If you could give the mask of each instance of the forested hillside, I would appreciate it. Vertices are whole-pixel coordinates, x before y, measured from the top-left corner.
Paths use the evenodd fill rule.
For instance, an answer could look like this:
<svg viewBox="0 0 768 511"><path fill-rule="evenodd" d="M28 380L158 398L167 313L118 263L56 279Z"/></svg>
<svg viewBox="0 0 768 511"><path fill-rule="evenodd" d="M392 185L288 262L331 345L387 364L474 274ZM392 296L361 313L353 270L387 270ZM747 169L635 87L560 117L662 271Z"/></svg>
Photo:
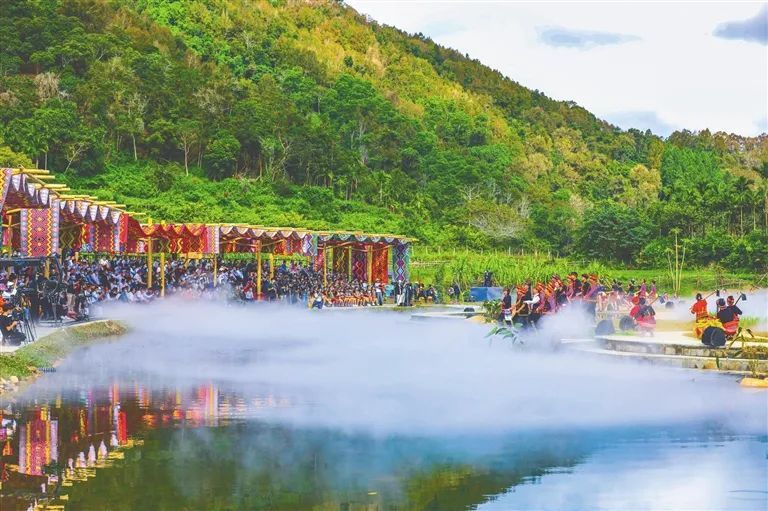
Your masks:
<svg viewBox="0 0 768 511"><path fill-rule="evenodd" d="M375 23L340 3L242 0L5 0L0 3L0 164L48 167L76 188L114 199L167 220L226 221L399 232L421 238L423 243L441 246L536 248L630 263L664 264L669 234L676 229L689 241L690 262L756 269L768 266L768 137L747 138L729 134L677 132L666 141L648 132L619 130L574 103L555 101L428 39Z"/></svg>

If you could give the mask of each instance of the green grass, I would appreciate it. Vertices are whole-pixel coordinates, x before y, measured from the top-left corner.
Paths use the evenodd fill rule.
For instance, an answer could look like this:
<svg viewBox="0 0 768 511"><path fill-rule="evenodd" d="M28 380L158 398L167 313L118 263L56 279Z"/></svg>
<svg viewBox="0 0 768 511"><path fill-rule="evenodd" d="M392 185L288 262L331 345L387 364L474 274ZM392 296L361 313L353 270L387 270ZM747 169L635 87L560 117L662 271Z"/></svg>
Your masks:
<svg viewBox="0 0 768 511"><path fill-rule="evenodd" d="M56 331L10 354L0 355L0 377L7 378L14 376L21 378L27 377L35 373L41 368L49 367L67 356L73 351L79 347L90 344L108 337L120 335L126 332L127 328L120 322L110 320L102 321L77 325Z"/></svg>

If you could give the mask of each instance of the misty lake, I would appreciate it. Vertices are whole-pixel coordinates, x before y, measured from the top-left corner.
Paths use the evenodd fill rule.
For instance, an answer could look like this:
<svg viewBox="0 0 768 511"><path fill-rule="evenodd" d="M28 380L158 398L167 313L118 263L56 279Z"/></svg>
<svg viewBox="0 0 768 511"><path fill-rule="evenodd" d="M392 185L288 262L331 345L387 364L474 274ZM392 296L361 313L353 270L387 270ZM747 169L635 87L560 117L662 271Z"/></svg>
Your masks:
<svg viewBox="0 0 768 511"><path fill-rule="evenodd" d="M121 312L134 329L125 339L84 349L13 398L2 397L0 510L52 507L75 510L350 510L667 509L767 509L768 451L766 393L744 391L729 377L652 367L585 361L565 353L522 352L484 338L487 327L463 322L445 324L409 321L400 314L312 314L305 311L185 306L183 311L170 305L149 310Z"/></svg>

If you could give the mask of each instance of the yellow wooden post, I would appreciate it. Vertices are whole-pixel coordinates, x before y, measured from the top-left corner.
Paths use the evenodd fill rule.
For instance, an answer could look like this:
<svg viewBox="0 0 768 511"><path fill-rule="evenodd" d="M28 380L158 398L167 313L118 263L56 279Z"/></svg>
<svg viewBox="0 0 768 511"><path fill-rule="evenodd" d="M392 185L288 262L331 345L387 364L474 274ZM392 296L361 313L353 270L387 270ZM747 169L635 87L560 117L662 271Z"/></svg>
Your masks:
<svg viewBox="0 0 768 511"><path fill-rule="evenodd" d="M82 240L86 238L85 237L84 232L86 228L86 224L80 224L80 232L81 250L82 248ZM80 250L76 250L78 251L75 251L74 256L76 262L80 262L79 261Z"/></svg>
<svg viewBox="0 0 768 511"><path fill-rule="evenodd" d="M348 281L352 281L352 247L350 244L347 248L347 256L348 262L347 260L348 277Z"/></svg>
<svg viewBox="0 0 768 511"><path fill-rule="evenodd" d="M165 296L165 250L159 253L160 271L160 296L163 297ZM165 226L165 222L163 220L160 225Z"/></svg>
<svg viewBox="0 0 768 511"><path fill-rule="evenodd" d="M270 252L269 257L269 274L270 280L274 280L274 254Z"/></svg>
<svg viewBox="0 0 768 511"><path fill-rule="evenodd" d="M166 274L165 269L165 252L160 252L160 285L161 287L160 292L160 296L165 297Z"/></svg>
<svg viewBox="0 0 768 511"><path fill-rule="evenodd" d="M328 252L327 247L323 247L323 278L324 286L327 286L327 277L328 257L329 253Z"/></svg>
<svg viewBox="0 0 768 511"><path fill-rule="evenodd" d="M151 234L147 239L147 270L148 268L147 277L147 287L151 290L153 283L153 240ZM153 227L152 218L148 218L148 225L150 229Z"/></svg>
<svg viewBox="0 0 768 511"><path fill-rule="evenodd" d="M373 279L372 278L373 261L372 259L373 249L373 245L366 245L367 267L367 280L369 288L372 284Z"/></svg>
<svg viewBox="0 0 768 511"><path fill-rule="evenodd" d="M8 247L8 253L11 254L13 253L13 218L12 214L9 213L7 216L8 220L8 227L9 231L8 242L9 240Z"/></svg>
<svg viewBox="0 0 768 511"><path fill-rule="evenodd" d="M257 256L257 300L261 300L262 288L262 264L261 243L257 241L257 251L258 249Z"/></svg>
<svg viewBox="0 0 768 511"><path fill-rule="evenodd" d="M213 260L213 287L217 287L218 264L217 256L214 253Z"/></svg>
<svg viewBox="0 0 768 511"><path fill-rule="evenodd" d="M50 277L50 259L46 258L45 260L44 271L44 277L47 279L51 278Z"/></svg>

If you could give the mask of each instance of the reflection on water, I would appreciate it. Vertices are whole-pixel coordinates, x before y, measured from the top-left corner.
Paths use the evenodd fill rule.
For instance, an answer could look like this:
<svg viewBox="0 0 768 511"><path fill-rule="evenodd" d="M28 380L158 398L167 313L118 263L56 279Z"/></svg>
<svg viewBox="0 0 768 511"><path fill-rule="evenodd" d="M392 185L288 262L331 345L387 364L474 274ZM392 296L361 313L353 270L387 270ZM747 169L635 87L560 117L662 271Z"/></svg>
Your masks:
<svg viewBox="0 0 768 511"><path fill-rule="evenodd" d="M291 405L286 399L267 395L245 399L237 393L209 384L184 389L150 388L137 383L77 389L47 400L35 395L3 409L0 437L2 447L0 506L1 510L54 509L132 510L137 509L418 510L604 508L766 509L766 437L735 436L713 426L688 432L685 428L644 430L560 431L473 436L378 436L320 428L299 428L258 419L258 410Z"/></svg>

